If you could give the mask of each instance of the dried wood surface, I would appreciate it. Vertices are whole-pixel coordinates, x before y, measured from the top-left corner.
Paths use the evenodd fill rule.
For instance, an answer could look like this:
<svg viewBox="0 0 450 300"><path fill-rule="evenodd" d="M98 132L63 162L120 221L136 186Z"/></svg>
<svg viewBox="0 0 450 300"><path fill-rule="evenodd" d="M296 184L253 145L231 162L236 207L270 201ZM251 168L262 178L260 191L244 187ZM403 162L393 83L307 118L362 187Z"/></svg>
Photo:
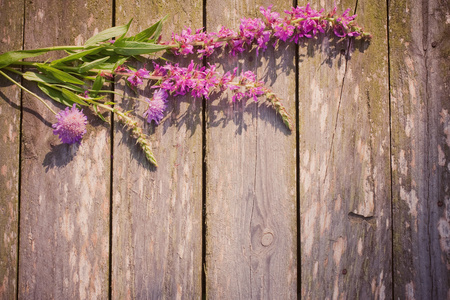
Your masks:
<svg viewBox="0 0 450 300"><path fill-rule="evenodd" d="M390 2L390 38L392 130L393 216L394 226L393 230L394 272L394 297L404 299L450 299L450 293L450 123L450 64L449 60L450 48L450 2L433 0L421 2L396 0Z"/></svg>
<svg viewBox="0 0 450 300"><path fill-rule="evenodd" d="M289 132L275 111L267 105L263 97L257 103L253 100L232 103L230 95L212 99L207 108L206 153L207 172L206 179L206 297L210 299L288 299L295 298L297 293L296 200L296 171L295 132ZM269 50L256 56L255 50L236 57L226 52L220 57L213 57L209 61L222 63L224 71L232 71L237 66L240 72L251 70L280 96L291 115L295 117L295 54L293 46L275 52L269 45ZM220 24L238 31L241 17L261 17L259 10L260 5L269 6L270 2L252 1L247 2L223 1L207 1L207 29L215 32ZM279 11L290 8L291 3L287 1L279 1L273 9Z"/></svg>
<svg viewBox="0 0 450 300"><path fill-rule="evenodd" d="M110 165L109 126L84 109L91 121L81 146L62 144L52 132L51 124L56 122L56 118L42 103L24 93L23 108L22 168L20 211L19 284L19 299L68 299L107 298L109 289L108 282L110 195L109 189ZM82 45L84 41L95 33L111 26L111 8L102 1L90 1L37 0L26 1L25 14L25 28L24 49L61 45ZM36 86L28 85L32 90L37 91ZM64 106L52 106L58 111ZM55 56L48 56L40 59L55 58Z"/></svg>
<svg viewBox="0 0 450 300"><path fill-rule="evenodd" d="M358 15L357 23L374 36L370 43L358 41L350 43L328 35L300 46L299 62L300 174L301 266L301 296L305 299L357 299L383 299L390 296L392 286L391 271L390 167L389 104L386 16L384 4L367 1L345 1L337 6L340 13L348 8ZM333 8L331 2L325 9L330 12ZM319 7L319 1L313 1L312 6Z"/></svg>
<svg viewBox="0 0 450 300"><path fill-rule="evenodd" d="M20 140L21 92L19 88L0 75L0 217L0 299L12 299L16 298L17 280L18 218L19 211L18 207L19 193L19 177L20 171L19 166ZM23 40L23 1L14 1L6 4L2 3L0 13L0 53L8 51L12 49L21 49ZM11 73L7 74L15 79L20 81L20 76L15 76Z"/></svg>
<svg viewBox="0 0 450 300"><path fill-rule="evenodd" d="M152 143L153 151L159 163L158 169L148 164L142 151L135 145L135 141L123 128L120 124L115 123L113 188L112 293L114 299L136 298L141 299L196 299L201 297L202 245L202 100L178 96L170 97L166 117L159 126L146 124L144 128ZM168 18L164 26L163 38L169 41L172 31L179 33L186 26L200 29L202 22L202 2L197 0L180 3L176 1L160 3L145 1L138 3L118 0L116 4L116 24L121 25L134 18L132 34L144 29L168 14ZM146 107L134 100L122 99L121 107L125 110L137 108L140 125L146 123L142 116ZM124 80L120 80L116 86L117 90L122 91L131 96L136 96L131 90L124 88ZM154 90L147 86L139 93L144 97L150 97ZM174 57L165 57L174 62L181 61ZM158 64L166 64L161 59ZM143 67L137 63L135 67ZM152 69L151 63L147 68Z"/></svg>

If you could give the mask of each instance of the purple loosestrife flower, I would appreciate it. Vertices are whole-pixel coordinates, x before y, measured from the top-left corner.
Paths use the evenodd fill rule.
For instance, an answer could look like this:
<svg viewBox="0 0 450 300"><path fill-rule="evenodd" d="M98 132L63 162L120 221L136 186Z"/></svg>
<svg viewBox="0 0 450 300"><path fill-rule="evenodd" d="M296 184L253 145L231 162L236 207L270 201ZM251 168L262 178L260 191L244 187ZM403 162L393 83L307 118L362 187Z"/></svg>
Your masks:
<svg viewBox="0 0 450 300"><path fill-rule="evenodd" d="M195 41L194 36L190 33L192 32L191 28L187 28L181 31L183 32L179 35L173 33L172 36L172 40L179 43L179 45L180 45L178 49L175 49L174 53L177 55L182 54L180 55L185 55L192 54L193 52L193 47L192 43Z"/></svg>
<svg viewBox="0 0 450 300"><path fill-rule="evenodd" d="M277 12L272 12L271 10L273 6L274 5L270 5L266 10L262 5L260 8L260 12L265 16L267 20L270 25L280 22L279 13Z"/></svg>
<svg viewBox="0 0 450 300"><path fill-rule="evenodd" d="M251 50L253 45L256 45L257 56L260 49L265 50L271 38L275 38L274 47L278 44L279 40L299 43L302 38L314 38L319 33L325 33L329 28L338 37L360 37L370 39L371 35L364 32L362 28L356 25L354 21L356 15L349 16L349 9L344 12L341 16L335 16L337 8L335 7L330 13L325 14L323 8L320 11L312 9L309 3L305 6L298 6L285 11L286 15L283 19L278 12L272 12L272 5L267 8L260 7L260 11L264 17L263 20L256 18L243 18L239 27L239 33L225 27L221 27L217 33L215 32L208 33L200 29L193 34L191 28L186 28L180 35L172 34L172 42L163 44L169 44L175 46L172 51L177 55L184 55L195 53L201 57L206 56L210 56L216 49L225 48L234 56L247 50Z"/></svg>
<svg viewBox="0 0 450 300"><path fill-rule="evenodd" d="M142 78L149 78L149 71L148 71L144 69L140 69L136 72L128 71L132 73L132 75L128 77L128 81L132 86L136 86L142 84L143 82Z"/></svg>
<svg viewBox="0 0 450 300"><path fill-rule="evenodd" d="M163 89L158 89L158 90L154 92L153 97L150 101L147 97L145 100L149 103L148 109L144 112L143 116L147 118L147 122L150 123L154 120L157 125L162 120L164 116L164 112L167 106L166 103L168 95L166 91Z"/></svg>
<svg viewBox="0 0 450 300"><path fill-rule="evenodd" d="M51 126L54 128L53 134L58 135L62 142L67 144L80 143L83 136L86 132L87 117L83 113L81 109L81 111L77 109L74 103L72 108L67 107L66 109L60 112L55 116L59 121Z"/></svg>

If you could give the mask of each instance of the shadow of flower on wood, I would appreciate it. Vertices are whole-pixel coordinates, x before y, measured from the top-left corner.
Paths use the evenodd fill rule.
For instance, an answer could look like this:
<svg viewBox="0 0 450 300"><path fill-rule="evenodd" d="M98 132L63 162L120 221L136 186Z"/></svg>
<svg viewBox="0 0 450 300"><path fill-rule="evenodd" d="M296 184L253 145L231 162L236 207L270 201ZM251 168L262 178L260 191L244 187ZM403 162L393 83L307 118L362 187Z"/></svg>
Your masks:
<svg viewBox="0 0 450 300"><path fill-rule="evenodd" d="M326 53L326 58L322 61L321 65L325 64L332 68L335 62L339 68L346 60L351 60L352 55L356 50L363 54L370 45L370 41L358 39L339 38L335 36L325 35L315 38L306 40L299 44L299 48L306 48L306 55L300 53L299 61L301 69L301 63L306 59L311 58L320 53Z"/></svg>
<svg viewBox="0 0 450 300"><path fill-rule="evenodd" d="M55 168L59 168L67 166L71 162L72 162L74 158L77 154L78 148L79 150L80 145L76 144L69 145L67 144L56 144L50 143L51 150L45 156L42 164L45 168L46 174L50 169Z"/></svg>

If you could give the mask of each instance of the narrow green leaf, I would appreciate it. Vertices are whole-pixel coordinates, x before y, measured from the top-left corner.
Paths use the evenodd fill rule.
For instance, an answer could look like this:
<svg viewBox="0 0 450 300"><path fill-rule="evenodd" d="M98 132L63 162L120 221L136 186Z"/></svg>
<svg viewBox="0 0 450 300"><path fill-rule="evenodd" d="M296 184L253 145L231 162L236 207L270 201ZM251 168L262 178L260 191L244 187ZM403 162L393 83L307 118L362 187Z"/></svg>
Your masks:
<svg viewBox="0 0 450 300"><path fill-rule="evenodd" d="M92 89L95 92L92 92L92 97L94 97L95 98L103 86L105 80L103 76L97 75L97 76L93 84Z"/></svg>
<svg viewBox="0 0 450 300"><path fill-rule="evenodd" d="M91 62L87 62L80 66L79 69L79 73L84 73L90 70L95 68L105 62L111 57L108 56L95 60Z"/></svg>
<svg viewBox="0 0 450 300"><path fill-rule="evenodd" d="M24 79L25 79L29 81L39 82L51 84L54 83L60 83L61 81L55 78L52 78L39 73L35 73L30 71L27 71L22 75Z"/></svg>
<svg viewBox="0 0 450 300"><path fill-rule="evenodd" d="M5 67L13 63L21 60L27 58L35 57L44 54L48 52L48 50L42 50L36 49L34 50L27 50L11 51L4 53L0 55L0 69Z"/></svg>
<svg viewBox="0 0 450 300"><path fill-rule="evenodd" d="M120 96L124 96L121 93L112 91L110 90L95 90L89 89L88 91L92 93L94 92L101 93L110 94L114 94ZM106 97L106 95L101 96L97 97L93 97L91 93L91 98L94 100L100 100ZM106 104L105 102L104 104Z"/></svg>
<svg viewBox="0 0 450 300"><path fill-rule="evenodd" d="M50 86L43 83L38 83L38 86L44 93L55 101L59 103L63 104L70 107L72 106L74 102L68 100L64 97L63 96L61 91L55 89L50 87Z"/></svg>
<svg viewBox="0 0 450 300"><path fill-rule="evenodd" d="M69 55L63 58L55 60L51 62L51 65L55 65L71 61L79 59L84 57L88 55L95 54L101 51L103 47L95 47L95 48L72 54Z"/></svg>
<svg viewBox="0 0 450 300"><path fill-rule="evenodd" d="M82 100L81 100L79 96L78 96L74 93L64 88L61 89L63 95L66 99L79 104L81 105L88 106L89 104Z"/></svg>
<svg viewBox="0 0 450 300"><path fill-rule="evenodd" d="M130 41L121 41L114 44L114 51L119 54L124 55L130 56L135 55L155 53L156 52L168 49L170 47L167 45L162 45L150 43Z"/></svg>
<svg viewBox="0 0 450 300"><path fill-rule="evenodd" d="M107 71L113 71L114 67L115 64L113 63L103 63L99 65L98 68L99 69Z"/></svg>
<svg viewBox="0 0 450 300"><path fill-rule="evenodd" d="M38 69L45 73L47 73L64 82L83 85L85 81L80 80L77 78L63 71L47 65L43 64L38 64Z"/></svg>
<svg viewBox="0 0 450 300"><path fill-rule="evenodd" d="M100 42L106 41L118 36L123 36L127 33L132 20L133 19L131 19L128 24L120 26L113 27L105 30L101 32L87 40L85 44L86 46L90 45L94 45Z"/></svg>
<svg viewBox="0 0 450 300"><path fill-rule="evenodd" d="M104 77L103 77L99 75L98 75L95 80L92 87L92 90L100 90L103 86L105 81Z"/></svg>
<svg viewBox="0 0 450 300"><path fill-rule="evenodd" d="M117 61L114 65L112 69L112 71L116 70L116 69L127 61L128 57L124 57L118 60Z"/></svg>
<svg viewBox="0 0 450 300"><path fill-rule="evenodd" d="M96 114L100 117L100 120L101 118L104 122L109 123L98 110L98 109L97 105L93 105L94 110Z"/></svg>
<svg viewBox="0 0 450 300"><path fill-rule="evenodd" d="M72 91L79 93L84 93L85 91L85 89L79 87L71 84L66 83L64 84L56 84L53 86L57 87L62 88L60 89L65 88Z"/></svg>
<svg viewBox="0 0 450 300"><path fill-rule="evenodd" d="M144 41L146 41L151 38L155 38L156 39L160 35L162 27L162 23L167 19L167 15L165 17L148 28L135 35L132 40L139 42Z"/></svg>

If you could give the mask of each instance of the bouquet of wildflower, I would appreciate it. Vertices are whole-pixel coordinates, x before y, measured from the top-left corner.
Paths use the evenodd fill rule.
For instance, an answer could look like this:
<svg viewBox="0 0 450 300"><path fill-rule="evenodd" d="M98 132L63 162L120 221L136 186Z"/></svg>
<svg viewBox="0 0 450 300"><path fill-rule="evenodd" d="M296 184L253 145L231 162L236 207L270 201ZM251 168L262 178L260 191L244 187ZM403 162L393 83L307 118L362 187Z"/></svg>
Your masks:
<svg viewBox="0 0 450 300"><path fill-rule="evenodd" d="M249 70L237 75L237 69L223 73L218 72L215 65L203 66L192 62L186 68L169 62L162 65L152 58L152 69L141 68L137 70L125 64L134 58L143 59L142 55L169 52L178 55L196 54L200 57L209 56L218 50L227 51L233 55L256 48L257 52L266 50L271 40L275 47L280 41L298 43L305 38L313 38L319 34L330 32L340 38L370 38L372 37L354 22L356 15L350 16L348 9L340 16L336 16L336 8L325 15L324 10L316 11L309 4L304 7L297 7L285 12L283 19L278 12L272 12L272 6L259 8L264 18L242 19L238 32L222 26L218 32L206 32L202 29L193 31L188 27L179 34L173 33L170 41L161 41L161 32L164 19L157 22L150 27L133 36L126 36L131 23L107 29L88 39L83 46L61 46L28 50L11 51L0 55L0 74L39 100L55 114L57 122L53 124L54 134L58 135L62 142L67 144L80 143L86 131L87 118L83 112L82 107L91 107L101 120L107 121L100 112L99 108L114 113L119 121L128 128L152 164L157 165L148 140L142 129L132 117L106 98L107 94L116 93L104 86L118 77L125 77L128 85L135 90L145 81L152 82L153 96L144 98L147 108L143 115L149 123L159 124L164 116L169 95L175 96L189 94L196 98L203 97L208 99L212 93L220 93L228 90L233 93L232 101L239 101L252 97L256 102L259 96L264 96L280 116L287 127L292 130L292 120L279 98ZM38 95L30 91L7 75L6 70L20 75L27 81L35 82L41 91L53 100L68 107L57 113ZM49 51L65 51L67 55L52 61L40 62L22 61L23 59L36 57ZM21 72L17 67L27 67L27 72Z"/></svg>

